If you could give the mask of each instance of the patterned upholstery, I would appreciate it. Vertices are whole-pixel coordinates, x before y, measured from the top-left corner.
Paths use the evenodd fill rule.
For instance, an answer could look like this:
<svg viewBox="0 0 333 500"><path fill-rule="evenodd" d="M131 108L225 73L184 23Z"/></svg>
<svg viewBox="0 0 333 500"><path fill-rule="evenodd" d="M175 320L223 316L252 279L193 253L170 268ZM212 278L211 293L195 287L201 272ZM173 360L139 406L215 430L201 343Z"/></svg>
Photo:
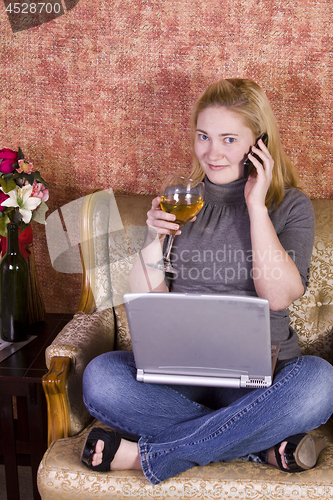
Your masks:
<svg viewBox="0 0 333 500"><path fill-rule="evenodd" d="M313 204L316 216L316 232L311 264L310 273L309 285L307 290L303 297L293 303L290 308L292 325L298 333L299 343L303 354L313 354L324 358L333 363L333 252L333 200L313 200Z"/></svg>
<svg viewBox="0 0 333 500"><path fill-rule="evenodd" d="M87 315L82 313L77 313L71 321L66 325L46 351L46 364L49 368L53 356L68 356L73 362L72 364L73 368L70 373L67 387L70 415L70 424L69 435L74 435L83 429L91 420L91 418L84 405L82 398L82 378L84 370L89 361L101 353L113 350L114 346L114 317L112 309L110 308L102 311Z"/></svg>
<svg viewBox="0 0 333 500"><path fill-rule="evenodd" d="M133 471L102 473L93 473L80 464L80 453L89 428L85 428L90 419L82 403L81 377L86 363L95 356L112 348L127 350L131 348L125 309L121 299L122 294L129 290L128 274L144 239L146 214L152 197L135 195L116 197L117 205L121 219L121 227L112 228L112 220L108 225L108 238L99 238L98 251L105 256L99 260L102 264L95 276L95 290L100 280L104 293L95 296L96 310L91 314L77 314L58 336L45 353L48 367L53 356L67 356L71 358L73 367L68 383L71 418L69 437L52 443L41 462L38 475L38 487L43 500L91 499L160 498L227 499L242 498L268 499L333 498L333 429L331 420L314 433L323 433L328 437L329 445L321 455L316 468L299 474L287 474L277 469L240 460L194 468L156 486L151 485L141 472ZM333 200L313 200L316 217L316 235L310 272L309 286L305 295L290 307L292 324L299 334L299 341L303 353L319 355L332 363L333 309L333 227ZM101 213L95 215L96 227L101 225ZM109 252L109 266L104 265L106 252ZM108 290L105 283L112 284ZM113 207L110 219L114 215ZM114 314L112 307L114 301Z"/></svg>

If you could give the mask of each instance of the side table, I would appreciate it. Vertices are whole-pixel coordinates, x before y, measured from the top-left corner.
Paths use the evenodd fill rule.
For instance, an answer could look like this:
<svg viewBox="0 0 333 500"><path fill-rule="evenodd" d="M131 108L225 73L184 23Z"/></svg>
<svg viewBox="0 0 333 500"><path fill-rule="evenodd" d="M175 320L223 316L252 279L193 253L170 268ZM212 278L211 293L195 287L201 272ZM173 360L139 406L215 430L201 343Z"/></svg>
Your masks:
<svg viewBox="0 0 333 500"><path fill-rule="evenodd" d="M7 500L20 500L17 465L20 460L27 459L32 471L33 496L35 500L41 500L37 488L37 470L43 455L47 448L47 434L46 403L42 387L42 377L47 371L45 363L45 349L73 316L68 314L47 314L45 322L37 323L29 327L29 335L36 335L36 338L0 363L0 454L3 458L6 478Z"/></svg>

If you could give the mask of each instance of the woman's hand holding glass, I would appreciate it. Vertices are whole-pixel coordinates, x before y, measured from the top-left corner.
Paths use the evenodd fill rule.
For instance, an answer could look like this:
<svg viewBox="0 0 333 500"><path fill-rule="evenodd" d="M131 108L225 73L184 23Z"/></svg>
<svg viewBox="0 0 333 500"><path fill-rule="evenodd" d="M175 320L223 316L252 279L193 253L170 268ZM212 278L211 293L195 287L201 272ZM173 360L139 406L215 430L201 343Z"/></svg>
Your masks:
<svg viewBox="0 0 333 500"><path fill-rule="evenodd" d="M180 225L175 222L176 218L176 215L166 212L162 210L160 205L161 201L161 196L158 196L152 200L152 205L151 209L147 212L147 225L154 233L159 235L160 239L164 240L165 235L170 235L172 231L176 231L176 235L182 233L179 229Z"/></svg>
<svg viewBox="0 0 333 500"><path fill-rule="evenodd" d="M152 208L148 213L147 225L155 229L159 235L169 235L168 243L162 261L152 264L148 264L152 267L171 273L175 272L171 264L170 255L174 237L181 232L179 228L194 218L201 209L204 202L204 183L197 180L190 179L182 176L172 175L167 178L162 187L161 195L153 200Z"/></svg>

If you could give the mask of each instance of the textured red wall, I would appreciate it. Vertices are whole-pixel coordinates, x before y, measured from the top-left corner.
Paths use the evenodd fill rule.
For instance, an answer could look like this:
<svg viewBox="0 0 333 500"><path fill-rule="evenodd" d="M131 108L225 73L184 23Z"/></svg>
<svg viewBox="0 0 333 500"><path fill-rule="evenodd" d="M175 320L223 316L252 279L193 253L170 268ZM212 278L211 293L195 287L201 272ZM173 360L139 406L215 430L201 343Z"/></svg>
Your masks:
<svg viewBox="0 0 333 500"><path fill-rule="evenodd" d="M265 90L279 121L283 144L297 167L305 191L310 197L329 198L333 196L332 119L332 0L235 0L211 1L183 0L80 0L75 7L50 22L14 33L4 6L0 4L1 33L0 107L1 116L0 147L21 148L40 169L44 178L55 187L48 203L51 213L66 203L82 196L92 189L113 187L114 191L130 193L156 193L167 172L183 170L187 174L191 163L188 146L189 132L188 124L191 106L207 84L222 77L245 77L257 81ZM78 300L79 275L62 275L52 269L48 255L43 227L36 224L34 228L37 265L47 310L51 312L74 312ZM70 1L59 0L64 8L69 7Z"/></svg>

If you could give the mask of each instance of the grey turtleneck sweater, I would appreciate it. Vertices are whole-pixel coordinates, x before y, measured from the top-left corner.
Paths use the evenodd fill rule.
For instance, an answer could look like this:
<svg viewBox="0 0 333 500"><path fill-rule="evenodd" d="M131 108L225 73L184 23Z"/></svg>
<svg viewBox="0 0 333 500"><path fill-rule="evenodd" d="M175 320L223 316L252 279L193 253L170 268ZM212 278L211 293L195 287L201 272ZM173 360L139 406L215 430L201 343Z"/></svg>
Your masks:
<svg viewBox="0 0 333 500"><path fill-rule="evenodd" d="M197 292L204 293L256 295L252 277L256 271L252 266L252 252L250 232L250 222L244 195L245 178L226 185L215 185L205 178L205 203L195 222L186 224L182 229L182 234L175 238L171 256L173 266L178 272L168 283L171 292ZM288 188L277 210L269 209L269 215L281 243L295 263L300 273L304 287L306 289L314 237L314 215L311 201L305 194L295 188ZM289 326L289 313L287 309L275 312L271 311L271 341L280 343L279 359L284 360L300 355L296 332ZM267 248L268 256L277 261L284 257ZM278 270L275 277L278 279Z"/></svg>

